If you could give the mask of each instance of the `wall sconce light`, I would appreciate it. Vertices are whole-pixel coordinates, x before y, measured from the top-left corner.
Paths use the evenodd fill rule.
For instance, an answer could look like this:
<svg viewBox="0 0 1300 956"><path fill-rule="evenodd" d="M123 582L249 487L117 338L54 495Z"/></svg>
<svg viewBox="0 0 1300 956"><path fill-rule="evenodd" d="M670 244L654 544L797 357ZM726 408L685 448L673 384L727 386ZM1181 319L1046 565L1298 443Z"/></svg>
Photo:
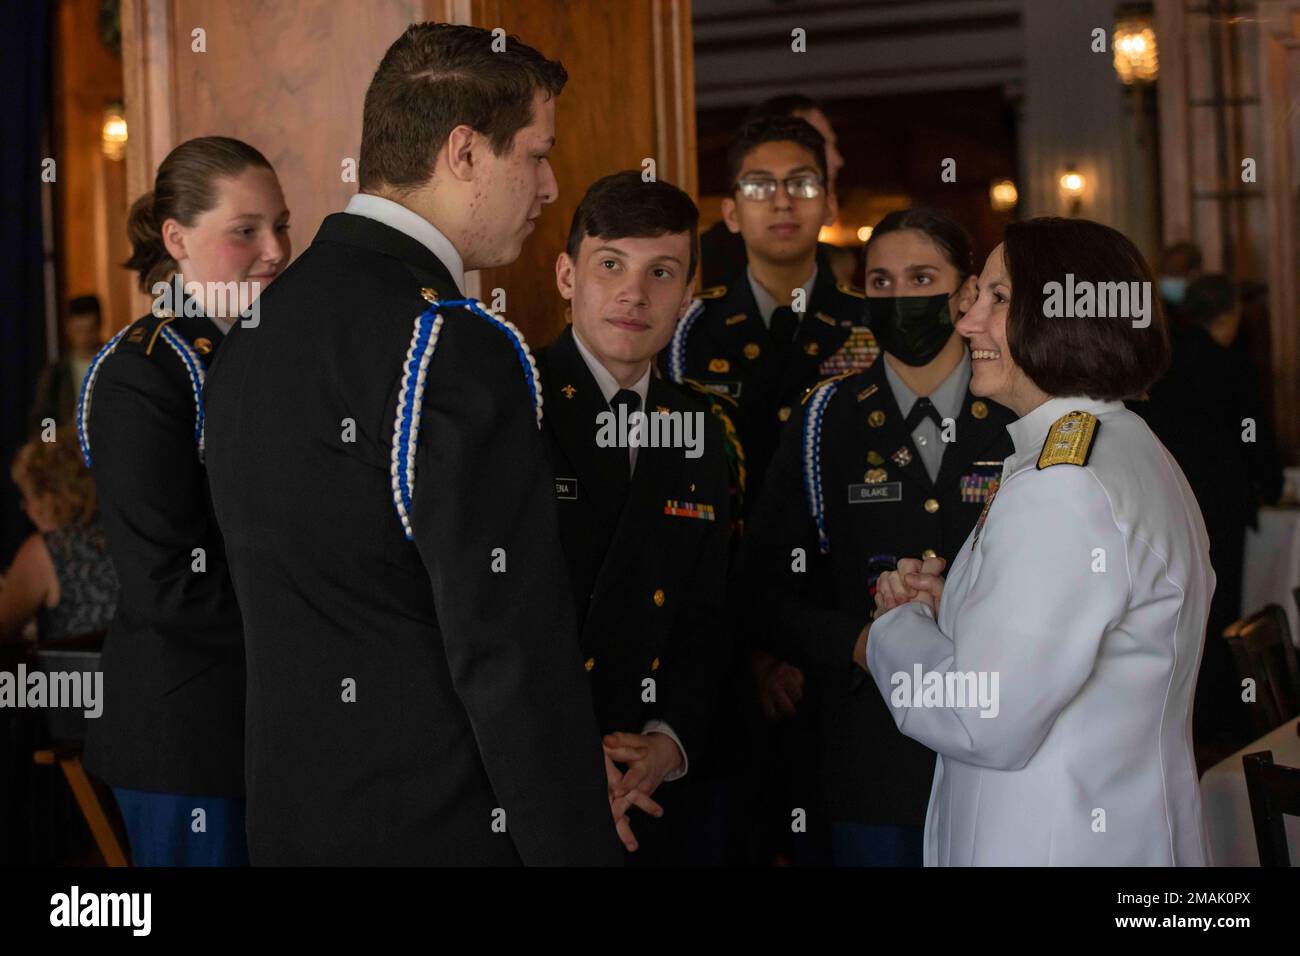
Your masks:
<svg viewBox="0 0 1300 956"><path fill-rule="evenodd" d="M1158 77L1158 49L1150 14L1145 12L1121 12L1117 19L1112 39L1114 68L1123 84L1128 85L1153 83Z"/></svg>
<svg viewBox="0 0 1300 956"><path fill-rule="evenodd" d="M1018 201L1018 191L1014 182L1009 179L1002 179L993 182L990 186L989 194L991 206L994 210L1004 212L1013 209Z"/></svg>
<svg viewBox="0 0 1300 956"><path fill-rule="evenodd" d="M127 125L122 104L116 102L105 109L101 135L101 146L103 154L112 161L121 161L124 157L128 136Z"/></svg>
<svg viewBox="0 0 1300 956"><path fill-rule="evenodd" d="M1059 186L1061 194L1069 203L1069 214L1076 217L1080 214L1083 195L1087 184L1084 176L1076 171L1071 165L1059 178Z"/></svg>
<svg viewBox="0 0 1300 956"><path fill-rule="evenodd" d="M860 242L865 243L869 240L874 230L872 226L862 226L857 231L857 237Z"/></svg>

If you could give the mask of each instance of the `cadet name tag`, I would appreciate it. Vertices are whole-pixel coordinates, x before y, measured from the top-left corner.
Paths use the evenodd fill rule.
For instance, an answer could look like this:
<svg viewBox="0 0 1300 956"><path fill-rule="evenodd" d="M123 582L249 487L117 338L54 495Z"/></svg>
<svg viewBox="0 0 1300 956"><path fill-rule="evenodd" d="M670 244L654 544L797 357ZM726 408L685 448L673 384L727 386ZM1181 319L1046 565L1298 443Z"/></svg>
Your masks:
<svg viewBox="0 0 1300 956"><path fill-rule="evenodd" d="M701 383L705 389L711 392L727 396L735 399L739 399L741 392L742 382L738 381L715 381Z"/></svg>
<svg viewBox="0 0 1300 956"><path fill-rule="evenodd" d="M870 484L852 484L848 486L849 504L863 503L894 502L902 501L901 481Z"/></svg>
<svg viewBox="0 0 1300 956"><path fill-rule="evenodd" d="M572 500L577 500L577 485L576 478L565 478L557 477L554 479L555 487L555 492L557 499Z"/></svg>

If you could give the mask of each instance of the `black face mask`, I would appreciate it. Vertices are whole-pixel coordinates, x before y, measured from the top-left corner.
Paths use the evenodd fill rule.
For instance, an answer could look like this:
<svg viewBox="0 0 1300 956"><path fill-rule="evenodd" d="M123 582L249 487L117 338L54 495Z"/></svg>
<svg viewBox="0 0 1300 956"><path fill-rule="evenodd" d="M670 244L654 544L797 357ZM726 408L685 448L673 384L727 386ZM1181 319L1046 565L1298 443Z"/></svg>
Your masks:
<svg viewBox="0 0 1300 956"><path fill-rule="evenodd" d="M880 347L909 366L918 367L928 364L942 349L954 331L949 309L949 294L939 294L930 296L886 297L867 297L865 301L869 325Z"/></svg>

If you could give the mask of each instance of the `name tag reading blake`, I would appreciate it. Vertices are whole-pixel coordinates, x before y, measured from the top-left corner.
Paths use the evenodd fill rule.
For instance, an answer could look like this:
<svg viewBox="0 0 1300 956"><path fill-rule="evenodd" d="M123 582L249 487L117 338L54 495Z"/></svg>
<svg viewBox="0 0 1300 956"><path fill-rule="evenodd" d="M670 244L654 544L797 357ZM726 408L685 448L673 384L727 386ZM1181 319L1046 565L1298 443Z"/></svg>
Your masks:
<svg viewBox="0 0 1300 956"><path fill-rule="evenodd" d="M902 499L901 481L870 484L849 484L848 489L848 499L850 504L864 503L897 502Z"/></svg>
<svg viewBox="0 0 1300 956"><path fill-rule="evenodd" d="M578 495L576 478L565 478L557 477L554 479L555 487L555 492L557 499L570 500L577 500Z"/></svg>

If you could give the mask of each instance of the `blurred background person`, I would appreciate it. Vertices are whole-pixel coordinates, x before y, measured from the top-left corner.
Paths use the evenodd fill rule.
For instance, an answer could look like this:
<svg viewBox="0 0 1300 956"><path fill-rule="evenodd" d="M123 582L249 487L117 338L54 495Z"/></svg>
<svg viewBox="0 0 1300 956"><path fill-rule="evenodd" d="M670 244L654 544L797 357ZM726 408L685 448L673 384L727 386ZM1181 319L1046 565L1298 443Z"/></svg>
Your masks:
<svg viewBox="0 0 1300 956"><path fill-rule="evenodd" d="M134 253L126 264L137 273L141 291L154 294L155 283L185 284L186 297L139 319L116 336L113 346L90 371L91 387L84 390L78 425L85 455L95 474L110 551L121 582L121 597L104 648L105 711L88 729L85 766L112 786L124 819L136 865L239 865L248 861L244 829L244 651L241 618L227 567L224 542L213 514L201 444L202 394L205 371L237 317L240 304L224 294L224 308L204 291L229 282L249 296L265 288L289 262L288 212L275 171L262 154L245 142L225 137L202 137L179 144L160 164L152 190L134 202L129 223ZM206 812L206 830L194 832L190 817L197 806Z"/></svg>
<svg viewBox="0 0 1300 956"><path fill-rule="evenodd" d="M1130 408L1142 416L1182 468L1199 504L1209 534L1211 562L1218 579L1207 622L1207 637L1196 691L1194 733L1198 747L1223 756L1252 738L1229 650L1222 637L1224 629L1241 616L1246 528L1257 527L1258 507L1278 501L1284 478L1272 424L1263 401L1257 368L1237 345L1242 313L1237 287L1225 275L1203 275L1187 285L1178 308L1179 320L1171 324L1172 361L1169 370L1149 391L1149 400L1130 403Z"/></svg>
<svg viewBox="0 0 1300 956"><path fill-rule="evenodd" d="M20 492L24 512L37 530L20 547L0 582L0 640L20 637L27 625L35 620L37 640L47 641L105 631L117 605L118 584L99 519L95 486L70 431L63 440L53 442L31 441L21 447L10 472Z"/></svg>
<svg viewBox="0 0 1300 956"><path fill-rule="evenodd" d="M1188 286L1202 274L1202 252L1194 242L1180 241L1165 247L1160 256L1157 281L1160 296L1171 322L1180 318Z"/></svg>
<svg viewBox="0 0 1300 956"><path fill-rule="evenodd" d="M71 299L63 325L65 347L60 357L45 367L38 380L30 419L30 430L32 434L38 433L47 419L60 425L72 422L83 381L92 361L102 344L101 329L101 312L99 300L95 295L84 295Z"/></svg>

